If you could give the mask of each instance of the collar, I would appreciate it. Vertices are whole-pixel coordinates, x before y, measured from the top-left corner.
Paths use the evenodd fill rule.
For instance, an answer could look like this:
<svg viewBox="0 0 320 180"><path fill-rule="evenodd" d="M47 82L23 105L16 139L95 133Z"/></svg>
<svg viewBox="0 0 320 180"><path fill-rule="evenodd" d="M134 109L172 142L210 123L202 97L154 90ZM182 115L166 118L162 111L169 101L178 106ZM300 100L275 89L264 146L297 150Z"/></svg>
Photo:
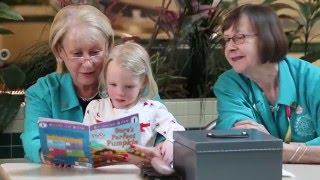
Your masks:
<svg viewBox="0 0 320 180"><path fill-rule="evenodd" d="M60 77L60 103L61 111L65 111L71 109L75 107L80 106L76 93L73 83L72 77L71 77L70 73L62 73Z"/></svg>
<svg viewBox="0 0 320 180"><path fill-rule="evenodd" d="M297 101L297 97L296 86L290 71L287 58L285 58L285 59L279 62L279 86L278 97L276 103L290 106L295 102Z"/></svg>
<svg viewBox="0 0 320 180"><path fill-rule="evenodd" d="M288 65L287 59L284 59L279 62L278 66L279 66L278 70L279 68L278 77L279 75L278 81L279 87L278 96L275 104L279 104L286 105L290 106L297 101L296 98L297 96L295 83L291 74L291 72ZM261 89L255 82L249 79L252 89L253 93L255 97L255 102L253 103L257 103L265 101L267 102L267 99L265 98Z"/></svg>

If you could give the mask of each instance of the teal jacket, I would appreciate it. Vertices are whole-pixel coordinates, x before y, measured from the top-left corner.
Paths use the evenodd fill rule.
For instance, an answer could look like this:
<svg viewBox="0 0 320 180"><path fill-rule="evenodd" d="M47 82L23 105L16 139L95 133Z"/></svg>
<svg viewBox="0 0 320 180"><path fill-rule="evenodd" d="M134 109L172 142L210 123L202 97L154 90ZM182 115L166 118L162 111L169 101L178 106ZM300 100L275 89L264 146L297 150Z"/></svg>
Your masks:
<svg viewBox="0 0 320 180"><path fill-rule="evenodd" d="M72 78L69 73L57 74L59 73L52 73L44 77L38 79L37 83L32 86L26 90L26 104L25 109L24 130L21 136L23 147L24 147L25 157L26 158L34 162L41 162L40 155L40 143L38 126L37 122L40 117L44 117L62 119L72 120L73 121L82 122L84 117L83 112L74 88ZM160 96L156 96L154 100L160 100ZM162 140L157 139L157 143Z"/></svg>
<svg viewBox="0 0 320 180"><path fill-rule="evenodd" d="M39 135L38 126L37 122L39 117L46 117L51 118L66 119L75 121L82 122L83 118L83 113L82 108L80 104L76 95L71 76L69 73L60 74L56 73L53 73L39 79L36 84L27 89L26 94L25 118L24 121L24 130L21 136L22 142L24 149L26 158L34 162L41 162L40 157L40 142Z"/></svg>
<svg viewBox="0 0 320 180"><path fill-rule="evenodd" d="M238 73L233 70L229 70L221 75L214 86L214 92L218 101L218 111L219 115L216 128L219 129L229 129L237 122L246 119L251 119L263 124L272 135L284 140L286 134L289 126L288 119L285 112L285 106L290 107L292 114L290 119L292 135L290 141L297 142L304 142L308 145L320 145L320 68L317 67L305 61L292 57L288 57L279 62L279 85L278 96L276 102L272 108L263 92L255 82Z"/></svg>

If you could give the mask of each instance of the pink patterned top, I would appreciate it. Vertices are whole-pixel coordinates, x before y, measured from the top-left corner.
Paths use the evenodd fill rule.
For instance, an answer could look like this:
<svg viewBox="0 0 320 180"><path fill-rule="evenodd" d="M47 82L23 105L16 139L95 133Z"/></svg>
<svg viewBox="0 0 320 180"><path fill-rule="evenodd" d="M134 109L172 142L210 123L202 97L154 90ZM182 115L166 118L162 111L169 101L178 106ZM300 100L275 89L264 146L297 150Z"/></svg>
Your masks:
<svg viewBox="0 0 320 180"><path fill-rule="evenodd" d="M101 122L108 121L118 118L137 113L139 114L140 127L141 131L141 145L146 146L153 146L156 138L156 134L159 133L165 137L169 141L173 142L173 131L181 131L185 130L184 127L179 124L174 117L166 108L163 104L157 101L149 100L140 100L137 104L132 107L128 109L119 109L113 108L110 98L106 98L104 99L94 100L90 102L86 109L83 123L88 124L93 124Z"/></svg>

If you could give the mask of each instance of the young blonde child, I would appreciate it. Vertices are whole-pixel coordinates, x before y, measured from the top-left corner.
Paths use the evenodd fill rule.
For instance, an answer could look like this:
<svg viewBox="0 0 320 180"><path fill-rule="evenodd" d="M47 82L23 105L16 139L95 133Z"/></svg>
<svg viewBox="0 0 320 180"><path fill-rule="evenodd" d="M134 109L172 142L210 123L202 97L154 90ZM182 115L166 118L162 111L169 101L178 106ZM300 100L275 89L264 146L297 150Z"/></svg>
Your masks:
<svg viewBox="0 0 320 180"><path fill-rule="evenodd" d="M141 146L152 146L154 145L157 133L159 133L167 139L157 146L160 150L163 160L168 163L172 162L173 156L173 131L180 131L185 129L176 120L173 115L169 112L163 104L157 101L151 100L158 92L157 85L153 77L148 53L146 51L142 46L132 42L128 42L115 46L111 51L107 60L104 65L100 78L100 87L102 91L107 93L107 98L91 101L86 110L83 123L92 124L110 120L127 115L138 113L140 122L141 132Z"/></svg>

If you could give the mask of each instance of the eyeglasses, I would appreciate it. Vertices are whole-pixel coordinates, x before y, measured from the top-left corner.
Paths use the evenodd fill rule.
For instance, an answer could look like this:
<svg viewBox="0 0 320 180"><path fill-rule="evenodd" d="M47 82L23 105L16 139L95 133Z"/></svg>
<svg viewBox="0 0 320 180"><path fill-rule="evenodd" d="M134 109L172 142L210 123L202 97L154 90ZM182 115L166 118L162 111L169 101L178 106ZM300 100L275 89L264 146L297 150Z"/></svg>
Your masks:
<svg viewBox="0 0 320 180"><path fill-rule="evenodd" d="M63 50L67 58L71 61L77 63L82 64L86 61L85 60L91 61L89 62L95 63L101 61L103 58L104 51L103 50L99 50L91 52L90 51L90 55L89 57L85 57L81 55L83 54L74 53L74 56L69 57L64 48L63 49Z"/></svg>
<svg viewBox="0 0 320 180"><path fill-rule="evenodd" d="M227 46L228 43L232 40L234 44L239 45L244 43L246 38L248 37L252 37L257 35L255 34L238 34L234 35L235 36L228 38L230 37L223 37L222 42L222 44L224 47Z"/></svg>

